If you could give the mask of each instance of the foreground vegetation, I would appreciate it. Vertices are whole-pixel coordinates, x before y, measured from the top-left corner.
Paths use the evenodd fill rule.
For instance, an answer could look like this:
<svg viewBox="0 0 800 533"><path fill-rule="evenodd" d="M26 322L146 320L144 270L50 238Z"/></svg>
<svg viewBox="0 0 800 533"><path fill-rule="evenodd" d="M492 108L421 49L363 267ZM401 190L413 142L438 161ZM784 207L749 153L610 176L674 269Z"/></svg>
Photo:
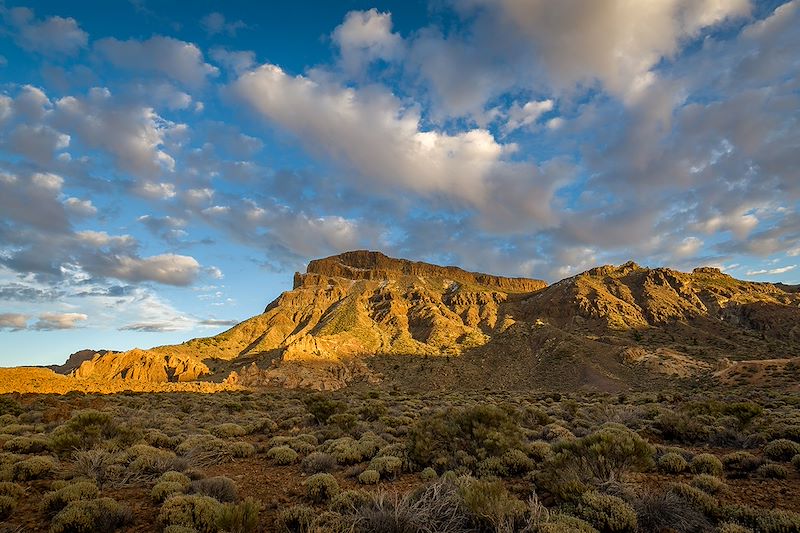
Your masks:
<svg viewBox="0 0 800 533"><path fill-rule="evenodd" d="M384 391L351 389L332 394L224 392L216 394L166 393L35 395L0 396L0 519L12 530L64 532L165 531L172 533L270 531L329 532L468 532L622 532L649 531L800 532L800 395L763 392L715 397L676 393L622 395L494 392L415 395Z"/></svg>

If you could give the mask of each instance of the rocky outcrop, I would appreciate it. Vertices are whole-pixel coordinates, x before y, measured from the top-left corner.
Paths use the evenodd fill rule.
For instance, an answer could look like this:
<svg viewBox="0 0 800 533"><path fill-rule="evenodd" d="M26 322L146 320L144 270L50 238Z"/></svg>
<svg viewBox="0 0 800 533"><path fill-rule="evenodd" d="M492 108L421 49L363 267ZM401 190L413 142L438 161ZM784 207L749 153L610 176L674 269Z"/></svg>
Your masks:
<svg viewBox="0 0 800 533"><path fill-rule="evenodd" d="M131 381L160 382L188 382L210 373L209 368L202 362L190 356L184 355L164 355L150 351L135 349L127 352L99 354L81 363L70 375L77 378L88 378L108 380L119 379Z"/></svg>

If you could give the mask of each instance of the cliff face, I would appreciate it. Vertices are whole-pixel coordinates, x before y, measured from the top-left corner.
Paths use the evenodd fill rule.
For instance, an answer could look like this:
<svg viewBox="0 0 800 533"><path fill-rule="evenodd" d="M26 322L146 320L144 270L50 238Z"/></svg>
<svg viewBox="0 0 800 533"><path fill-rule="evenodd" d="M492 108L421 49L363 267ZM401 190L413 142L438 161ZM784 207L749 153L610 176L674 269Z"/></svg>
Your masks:
<svg viewBox="0 0 800 533"><path fill-rule="evenodd" d="M699 268L688 274L664 268L647 269L633 263L596 268L549 286L538 280L495 276L388 257L378 252L356 251L309 262L306 274L295 274L293 289L280 295L259 314L216 336L148 350L93 355L72 371L74 376L156 381L211 379L244 386L271 386L336 389L358 381L403 383L419 388L480 386L620 389L656 376L685 379L710 374L720 359L742 360L800 355L800 294L786 287L737 280L713 268ZM431 361L431 370L423 375L409 369L414 361Z"/></svg>

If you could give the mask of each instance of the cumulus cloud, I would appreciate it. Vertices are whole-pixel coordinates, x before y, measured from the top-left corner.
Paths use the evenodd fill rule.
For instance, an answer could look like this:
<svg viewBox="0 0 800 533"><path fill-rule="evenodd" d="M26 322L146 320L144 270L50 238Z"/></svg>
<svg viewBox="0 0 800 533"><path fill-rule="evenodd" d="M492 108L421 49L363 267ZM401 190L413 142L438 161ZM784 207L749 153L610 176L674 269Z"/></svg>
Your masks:
<svg viewBox="0 0 800 533"><path fill-rule="evenodd" d="M75 19L56 16L43 19L36 19L34 12L26 7L18 7L10 10L6 13L6 17L15 32L16 41L22 48L50 56L74 56L87 46L88 34L82 30Z"/></svg>
<svg viewBox="0 0 800 533"><path fill-rule="evenodd" d="M186 286L191 284L197 277L201 266L193 257L173 254L163 254L144 258L128 256L115 256L101 255L94 258L94 263L90 265L92 271L104 276L133 282L154 281L167 285Z"/></svg>
<svg viewBox="0 0 800 533"><path fill-rule="evenodd" d="M554 102L549 99L538 101L529 101L521 106L517 103L513 104L508 111L508 118L503 128L505 133L509 133L521 128L527 127L537 122L542 115L553 110L554 106Z"/></svg>
<svg viewBox="0 0 800 533"><path fill-rule="evenodd" d="M390 13L379 12L373 8L367 11L352 11L347 14L342 24L333 31L332 38L339 48L341 64L344 70L350 74L356 76L360 75L369 64L377 60L392 61L398 59L402 55L404 43L400 35L392 32L392 22Z"/></svg>
<svg viewBox="0 0 800 533"><path fill-rule="evenodd" d="M205 62L201 51L195 44L164 36L155 36L147 40L141 41L133 39L122 41L112 38L101 39L94 44L94 48L100 56L118 68L161 75L190 87L200 87L208 78L218 75L217 68Z"/></svg>
<svg viewBox="0 0 800 533"><path fill-rule="evenodd" d="M0 313L0 330L7 330L16 331L26 329L29 316L18 313Z"/></svg>
<svg viewBox="0 0 800 533"><path fill-rule="evenodd" d="M31 327L31 329L38 330L56 330L73 329L80 326L80 322L85 322L88 318L87 314L77 313L44 313L39 315L38 319Z"/></svg>

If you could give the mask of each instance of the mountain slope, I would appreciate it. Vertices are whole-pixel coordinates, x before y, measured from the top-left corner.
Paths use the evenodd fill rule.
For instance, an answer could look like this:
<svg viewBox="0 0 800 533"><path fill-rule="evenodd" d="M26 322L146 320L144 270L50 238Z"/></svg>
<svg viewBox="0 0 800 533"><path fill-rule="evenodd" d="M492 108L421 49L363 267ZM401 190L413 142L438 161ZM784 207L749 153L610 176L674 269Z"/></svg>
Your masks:
<svg viewBox="0 0 800 533"><path fill-rule="evenodd" d="M712 268L699 268L688 274L664 268L650 269L633 264L599 267L549 286L538 280L494 276L388 257L377 252L355 251L309 262L306 274L296 273L293 287L269 304L264 312L216 336L191 340L179 345L127 352L99 354L71 369L73 377L165 381L209 379L247 386L273 386L336 389L358 381L392 383L413 388L490 386L497 388L588 388L615 390L666 379L693 379L749 359L787 360L800 354L800 294L786 286L739 281ZM726 370L726 380L737 370Z"/></svg>

